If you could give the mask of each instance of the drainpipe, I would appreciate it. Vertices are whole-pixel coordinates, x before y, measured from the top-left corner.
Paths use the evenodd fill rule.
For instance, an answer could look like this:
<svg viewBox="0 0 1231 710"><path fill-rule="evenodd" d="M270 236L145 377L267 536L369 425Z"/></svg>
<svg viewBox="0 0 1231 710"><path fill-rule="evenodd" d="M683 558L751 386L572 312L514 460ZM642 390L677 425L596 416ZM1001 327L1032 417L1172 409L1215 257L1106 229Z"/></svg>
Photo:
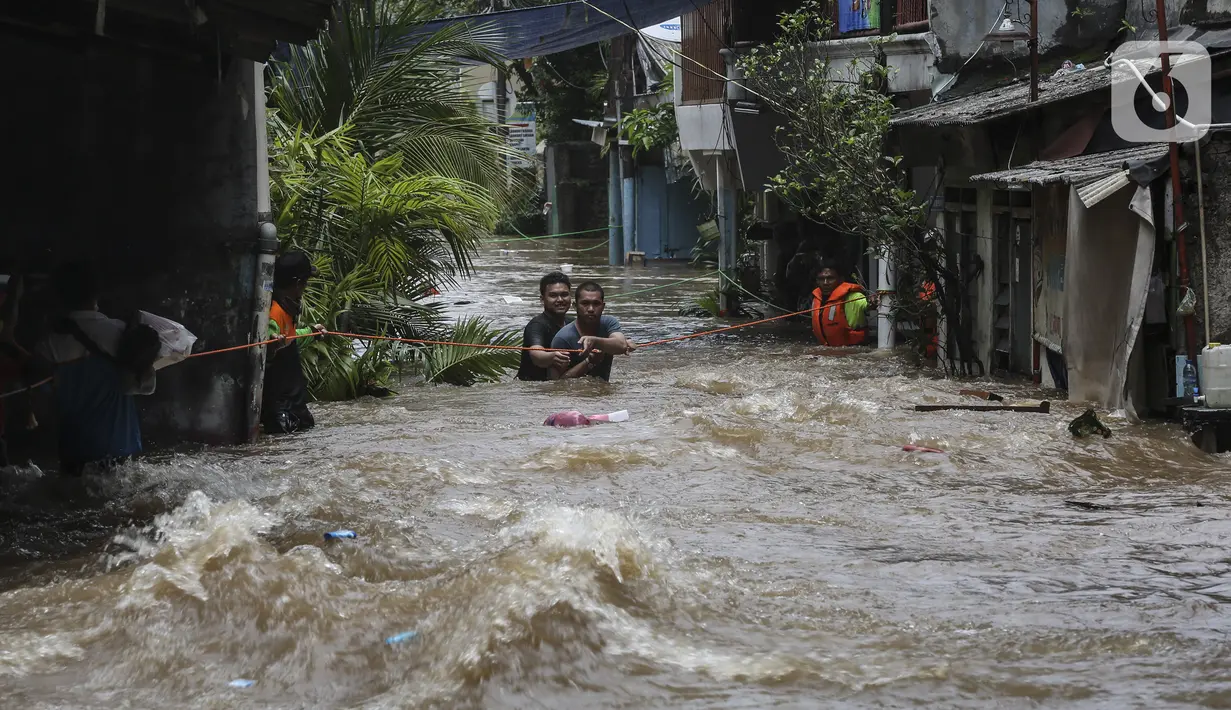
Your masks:
<svg viewBox="0 0 1231 710"><path fill-rule="evenodd" d="M258 342L266 339L271 305L275 259L279 246L276 227L272 221L269 185L265 101L263 78L264 64L252 62L253 90L252 96L255 145L258 235L255 262L252 305L252 321L249 342ZM259 437L266 347L253 347L248 350L249 379L248 402L245 421L247 441L251 443Z"/></svg>
<svg viewBox="0 0 1231 710"><path fill-rule="evenodd" d="M270 221L270 212L260 213L259 235L257 247L253 302L252 327L248 342L259 342L267 339L269 318L272 298L274 267L279 245L276 226ZM250 381L246 422L248 441L254 442L259 434L263 395L266 346L248 349Z"/></svg>
<svg viewBox="0 0 1231 710"><path fill-rule="evenodd" d="M621 173L623 194L622 199L622 242L623 252L620 256L620 263L624 263L628 253L634 250L634 240L636 229L636 220L635 171L628 146L620 146L621 158Z"/></svg>
<svg viewBox="0 0 1231 710"><path fill-rule="evenodd" d="M1204 328L1205 342L1208 346L1211 340L1211 330L1209 306L1209 286L1207 260L1206 223L1204 209L1204 196L1200 139L1194 143L1196 162L1199 216L1199 231L1201 244L1202 266L1202 275L1204 310Z"/></svg>
<svg viewBox="0 0 1231 710"><path fill-rule="evenodd" d="M621 165L618 147L609 151L608 218L609 228L609 265L622 265L622 198Z"/></svg>
<svg viewBox="0 0 1231 710"><path fill-rule="evenodd" d="M1179 168L1179 151L1178 144L1172 140L1169 145L1173 208L1175 231L1179 263L1179 282L1181 287L1187 291L1190 287L1184 217ZM1171 78L1171 67L1168 53L1161 56L1163 89L1169 98L1166 113L1166 127L1173 132L1176 125L1174 88ZM1192 315L1184 316L1186 349L1189 359L1197 357L1195 326ZM1159 41L1166 43L1168 39L1165 0L1156 0L1157 23L1159 32Z"/></svg>
<svg viewBox="0 0 1231 710"><path fill-rule="evenodd" d="M733 274L737 260L736 247L737 238L736 213L734 195L734 189L729 185L730 177L724 156L714 156L719 235L718 256L718 269L726 276L736 278ZM730 290L725 283L720 283L719 300L720 313L730 315L737 304L736 299L729 295Z"/></svg>
<svg viewBox="0 0 1231 710"><path fill-rule="evenodd" d="M880 300L878 311L878 348L885 349L892 349L895 345L895 335L891 313L896 291L894 274L887 253L878 257L878 293Z"/></svg>

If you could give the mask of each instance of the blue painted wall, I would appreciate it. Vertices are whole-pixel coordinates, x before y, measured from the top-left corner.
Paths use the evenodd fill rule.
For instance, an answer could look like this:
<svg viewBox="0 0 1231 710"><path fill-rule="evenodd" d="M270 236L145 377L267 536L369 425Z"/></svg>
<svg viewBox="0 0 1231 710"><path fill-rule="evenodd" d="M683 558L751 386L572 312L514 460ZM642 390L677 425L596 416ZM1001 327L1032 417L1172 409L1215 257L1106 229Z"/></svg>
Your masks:
<svg viewBox="0 0 1231 710"><path fill-rule="evenodd" d="M663 168L654 166L639 166L636 171L636 236L637 250L644 252L646 259L689 259L697 238L696 225L704 203L704 197L695 197L687 181L668 184Z"/></svg>

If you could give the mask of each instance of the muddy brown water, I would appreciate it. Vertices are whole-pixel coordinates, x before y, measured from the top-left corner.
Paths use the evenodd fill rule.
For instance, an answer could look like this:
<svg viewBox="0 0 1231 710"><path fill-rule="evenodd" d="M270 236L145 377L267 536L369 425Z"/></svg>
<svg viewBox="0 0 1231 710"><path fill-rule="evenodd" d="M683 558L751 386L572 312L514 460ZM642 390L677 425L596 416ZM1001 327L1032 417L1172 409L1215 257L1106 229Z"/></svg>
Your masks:
<svg viewBox="0 0 1231 710"><path fill-rule="evenodd" d="M500 383L466 389L405 384L397 398L315 406L320 427L310 433L239 448L150 457L114 478L71 485L27 471L5 477L0 493L0 708L300 708L1231 707L1228 630L1231 570L1227 459L1198 453L1177 427L1104 417L1115 433L1111 440L1073 441L1065 426L1080 410L1061 402L1051 414L913 413L913 403L959 401L959 384L916 371L891 352L835 354L810 345L803 325L776 324L639 351L616 362L612 382ZM608 268L594 242L522 244L486 250L477 276L441 297L457 315L480 314L517 328L536 312L536 278L548 267L571 262L574 280L595 275L613 295L697 275L684 267ZM711 284L694 282L609 301L631 338L645 341L718 325L674 313ZM574 407L592 413L628 409L630 422L566 431L540 426L547 413ZM1033 400L1048 396L1027 387L986 381L974 385ZM325 543L323 531L353 528L359 539ZM905 453L906 442L943 448L946 456ZM419 636L394 646L383 639L408 630ZM1106 505L1095 511L1066 505L1067 499Z"/></svg>

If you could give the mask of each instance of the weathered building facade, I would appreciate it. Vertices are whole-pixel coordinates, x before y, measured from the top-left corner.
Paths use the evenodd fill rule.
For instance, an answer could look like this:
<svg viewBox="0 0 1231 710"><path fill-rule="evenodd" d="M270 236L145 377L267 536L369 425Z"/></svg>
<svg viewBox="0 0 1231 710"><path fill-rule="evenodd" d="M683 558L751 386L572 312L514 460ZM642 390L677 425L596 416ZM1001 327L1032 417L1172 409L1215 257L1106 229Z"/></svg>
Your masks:
<svg viewBox="0 0 1231 710"><path fill-rule="evenodd" d="M6 237L0 243L3 271L28 274L21 338L29 343L46 331L51 297L45 277L61 259L82 259L94 264L103 280L102 311L125 319L139 308L179 321L197 335L199 350L248 343L265 331L275 238L262 240L261 223L270 221L265 136L263 63L278 40L301 43L313 37L330 12L330 0L294 0L272 9L258 2L232 2L208 10L193 5L120 2L8 3L0 11L0 57L10 69L5 84L10 108L0 121L10 136L9 159L21 177L2 197ZM244 442L255 436L264 351L258 349L185 362L161 372L156 395L142 399L142 419L149 437L216 443Z"/></svg>
<svg viewBox="0 0 1231 710"><path fill-rule="evenodd" d="M1149 83L1152 92L1162 91L1158 62L1133 62L1142 79L1133 76L1110 54L1121 40L1157 38L1157 29L1130 25L1155 20L1130 13L1106 18L1108 28L1119 27L1109 43L1096 42L1079 54L1086 64L1057 68L1058 57L1045 58L1037 99L1031 100L1028 81L964 92L960 82L947 100L907 111L894 118L897 148L911 165L931 166L943 172L945 218L936 221L957 258L977 259L987 266L970 294L977 359L992 373L1032 374L1045 385L1067 389L1071 397L1136 414L1167 414L1178 402L1175 359L1194 349L1187 341L1188 322L1176 312L1187 291L1181 285L1188 276L1196 294L1199 260L1195 178L1181 183L1184 231L1175 229L1167 143L1136 143L1120 135L1112 121L1114 111L1133 111L1152 127L1162 129L1165 118L1149 107L1149 94L1139 90L1132 104L1117 103L1111 85ZM1212 55L1216 122L1225 120L1228 35L1207 21L1200 27L1172 27L1169 39L1199 43ZM1181 151L1181 174L1190 174L1192 146Z"/></svg>
<svg viewBox="0 0 1231 710"><path fill-rule="evenodd" d="M1183 297L1166 144L1137 144L1119 137L1110 122L1112 72L1103 60L1125 40L1157 38L1156 3L1127 3L1111 0L1037 4L1037 45L1040 68L1037 100L1030 93L1031 46L1026 41L999 41L991 34L1008 17L1029 28L1029 2L995 0L871 2L868 25L844 25L841 6L834 6L837 36L823 47L834 64L873 60L864 35L888 36L881 59L892 69L889 88L902 110L893 122L891 151L903 155L913 189L933 202L932 226L943 236L953 268L972 275L959 307L974 339L974 360L962 369L972 373L1031 375L1046 385L1068 389L1077 397L1136 412L1164 412L1175 405L1175 356L1187 349L1184 320L1175 311ZM710 71L681 72L683 90L678 113L682 141L709 187L763 192L767 176L780 169L771 135L774 113L739 89L735 59L741 50L772 37L772 17L798 3L747 3L725 0L684 18L684 54ZM1204 149L1207 280L1200 276L1196 171L1189 146L1181 163L1187 269L1194 290L1209 294L1211 334L1231 336L1231 295L1223 277L1231 262L1223 243L1231 236L1216 196L1227 187L1221 175L1227 143L1217 131ZM1168 0L1165 9L1173 40L1198 41L1214 55L1215 123L1227 120L1222 76L1231 4L1217 0ZM761 253L781 272L786 259L772 253L795 247L800 239L774 237ZM758 219L773 224L791 221L768 197L758 197ZM864 263L869 283L887 292L886 272ZM1148 80L1156 92L1162 87L1156 72ZM1094 373L1118 371L1112 380Z"/></svg>

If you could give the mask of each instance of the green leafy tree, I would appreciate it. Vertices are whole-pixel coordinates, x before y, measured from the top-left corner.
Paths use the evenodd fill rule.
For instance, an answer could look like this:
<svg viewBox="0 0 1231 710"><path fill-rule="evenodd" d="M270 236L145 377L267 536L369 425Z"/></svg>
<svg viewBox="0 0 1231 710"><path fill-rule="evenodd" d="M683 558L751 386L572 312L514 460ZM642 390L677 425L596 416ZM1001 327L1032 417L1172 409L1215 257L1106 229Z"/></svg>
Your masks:
<svg viewBox="0 0 1231 710"><path fill-rule="evenodd" d="M890 256L899 272L935 284L944 315L958 347L957 360L965 373L976 360L962 302L971 276L952 269L942 243L927 229L928 203L905 186L900 156L887 155L889 124L895 107L885 89L887 74L880 39L869 39L873 60L833 65L824 49L834 30L827 2L805 0L798 10L781 14L775 41L750 50L741 60L748 86L786 119L774 137L787 165L770 183L780 198L804 218L865 239L872 253ZM921 314L931 304L912 302L912 292L904 287L900 316Z"/></svg>
<svg viewBox="0 0 1231 710"><path fill-rule="evenodd" d="M619 128L621 138L628 141L632 149L632 154L634 158L644 152L668 148L679 139L679 135L674 103L664 102L652 108L641 108L632 110L622 118Z"/></svg>

